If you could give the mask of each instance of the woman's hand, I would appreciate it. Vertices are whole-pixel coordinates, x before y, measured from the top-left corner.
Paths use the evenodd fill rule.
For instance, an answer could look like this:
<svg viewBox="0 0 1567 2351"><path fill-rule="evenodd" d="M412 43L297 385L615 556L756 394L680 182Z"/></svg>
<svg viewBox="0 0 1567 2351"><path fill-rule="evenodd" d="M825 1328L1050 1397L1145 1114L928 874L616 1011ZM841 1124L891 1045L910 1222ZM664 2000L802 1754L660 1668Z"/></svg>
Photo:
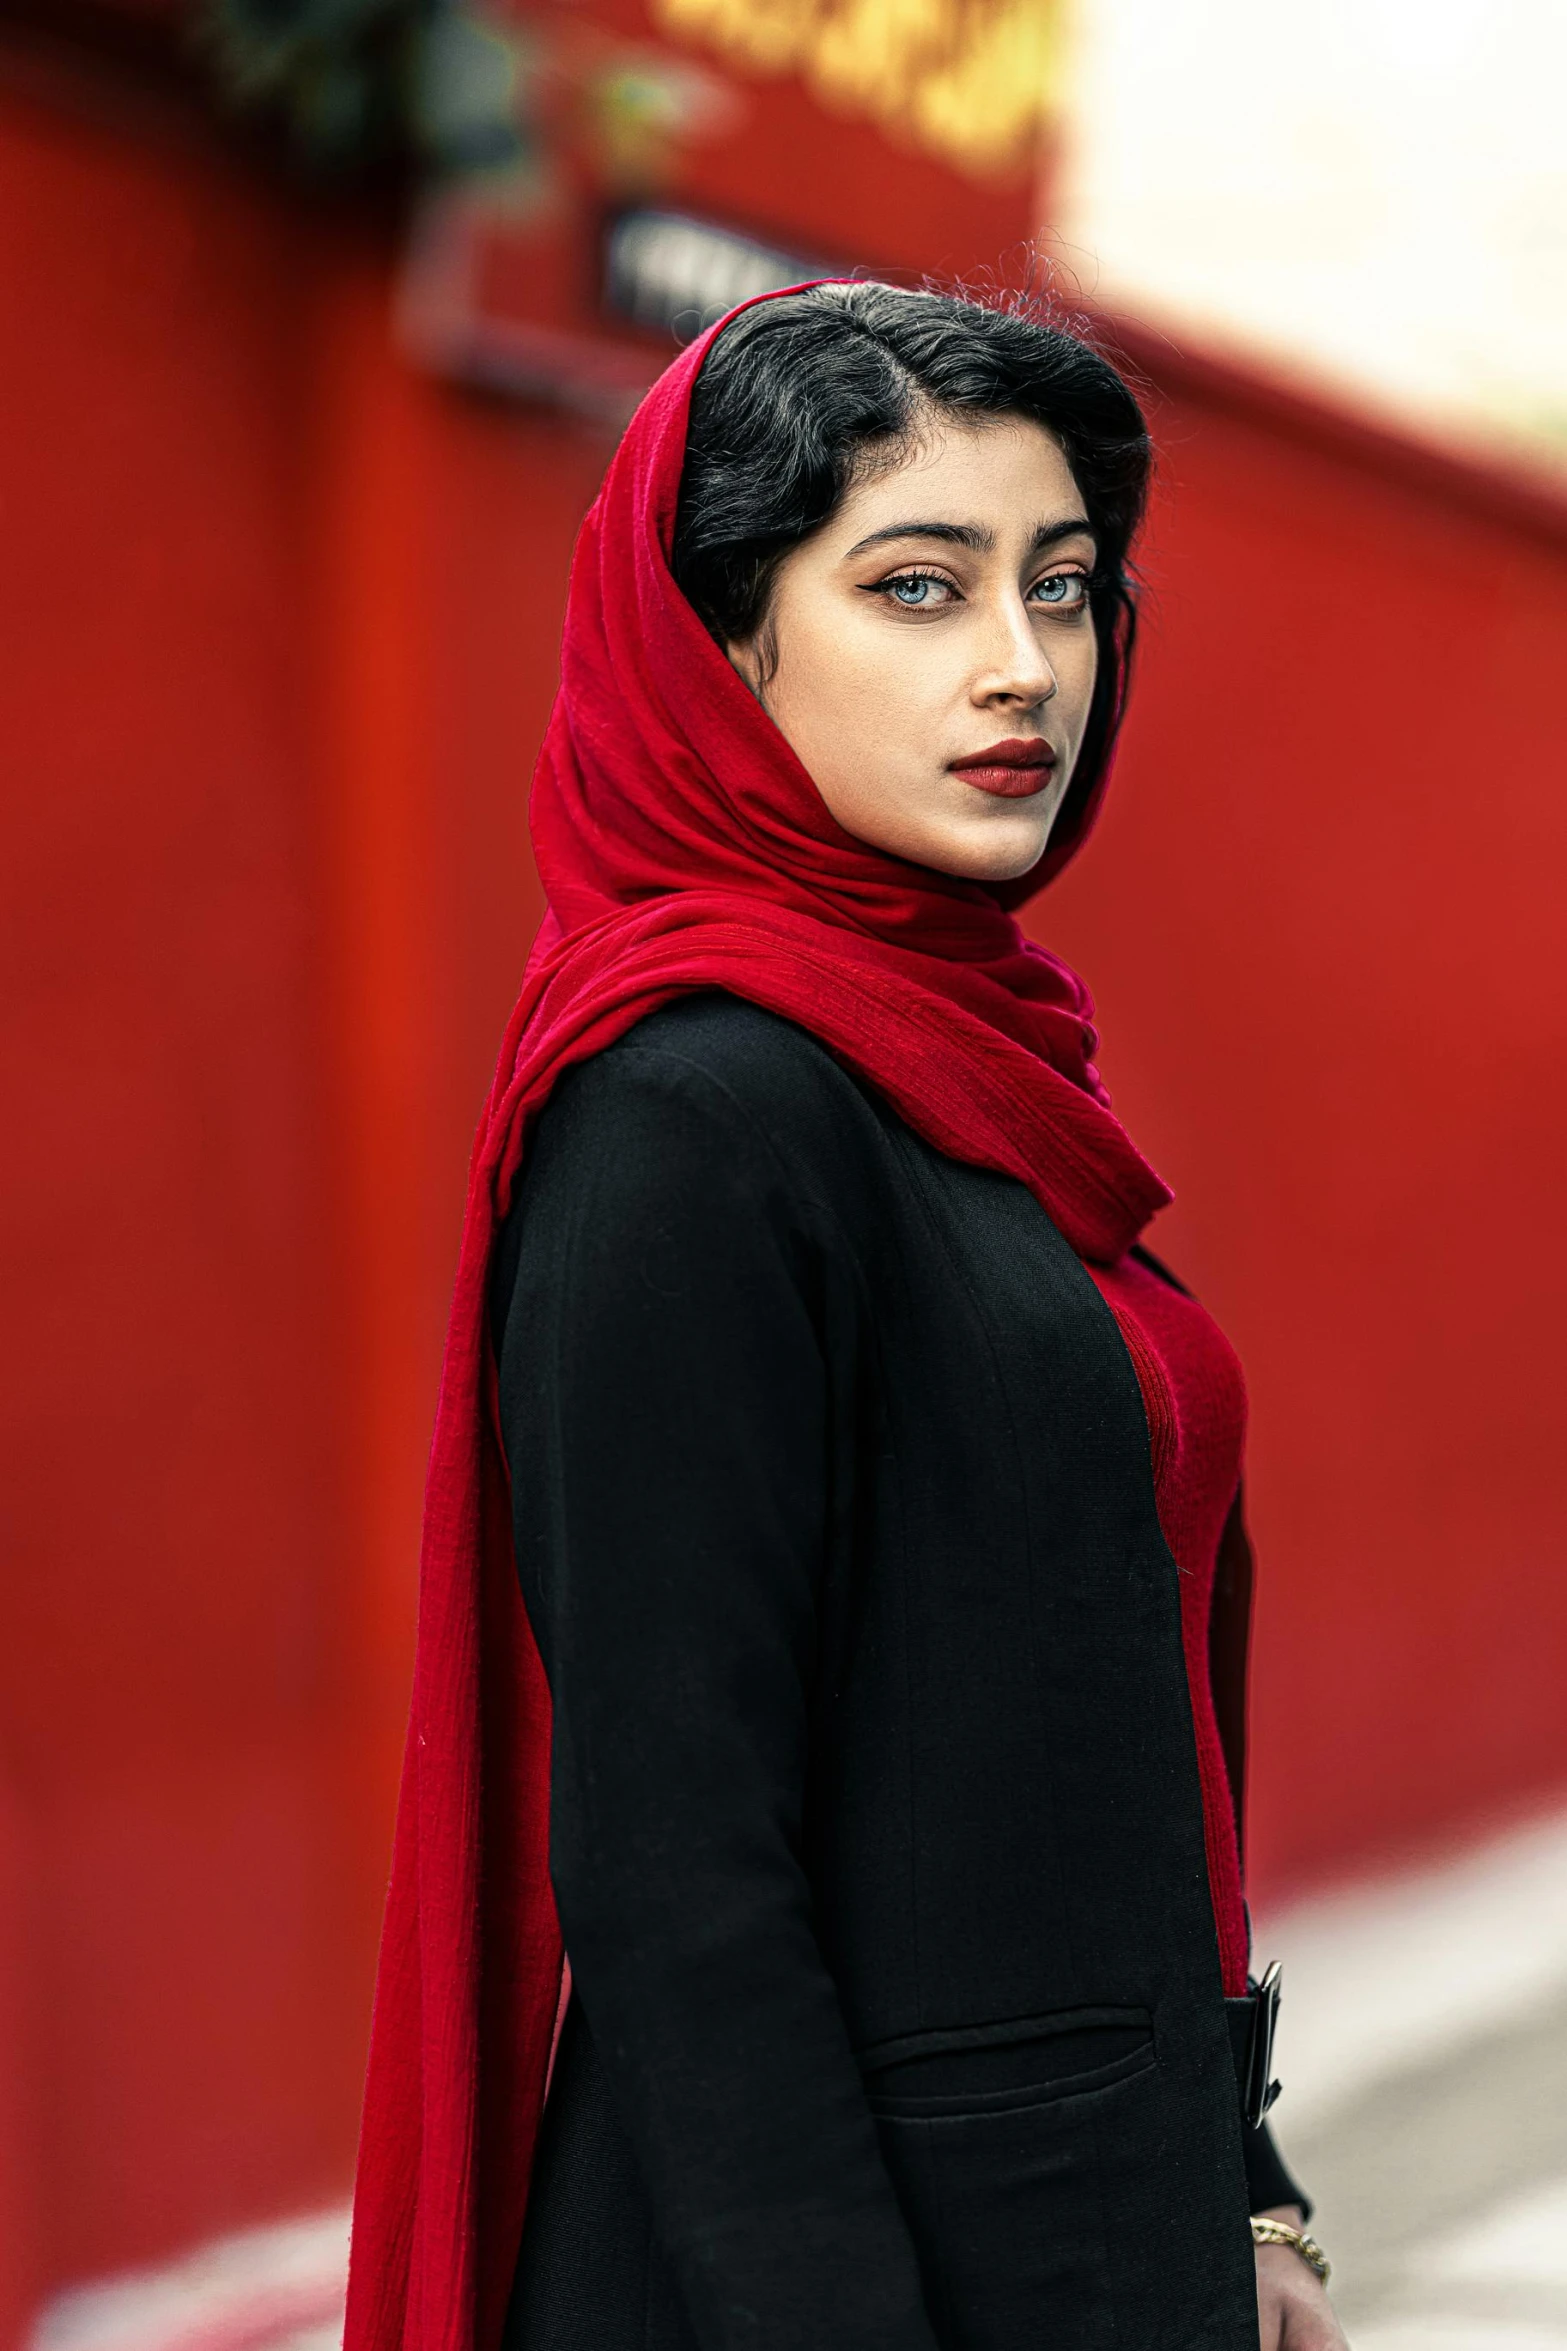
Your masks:
<svg viewBox="0 0 1567 2351"><path fill-rule="evenodd" d="M1261 2351L1348 2351L1347 2343L1324 2286L1304 2260L1288 2246L1263 2244L1254 2247ZM1304 2217L1297 2206L1275 2208L1264 2215L1298 2230L1304 2227Z"/></svg>

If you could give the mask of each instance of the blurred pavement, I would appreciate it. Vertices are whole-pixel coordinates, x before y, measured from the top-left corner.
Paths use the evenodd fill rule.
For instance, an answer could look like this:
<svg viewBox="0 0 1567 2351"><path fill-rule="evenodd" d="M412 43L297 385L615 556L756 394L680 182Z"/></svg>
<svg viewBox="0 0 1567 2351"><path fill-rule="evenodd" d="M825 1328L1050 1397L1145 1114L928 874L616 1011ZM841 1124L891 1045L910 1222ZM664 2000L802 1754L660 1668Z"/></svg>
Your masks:
<svg viewBox="0 0 1567 2351"><path fill-rule="evenodd" d="M1567 1816L1555 1815L1421 1874L1319 1898L1258 1924L1258 1958L1283 1960L1285 1996L1280 2015L1278 2136L1318 2206L1312 2226L1335 2262L1334 2295L1355 2351L1567 2351Z"/></svg>
<svg viewBox="0 0 1567 2351"><path fill-rule="evenodd" d="M1277 2114L1280 2140L1318 2205L1313 2225L1335 2263L1334 2293L1355 2351L1567 2351L1567 1814L1554 1815L1422 1872L1320 1896L1258 1923L1257 1957L1285 1963L1278 2066L1286 2088ZM221 2240L157 2272L90 2285L60 2296L42 2314L30 2351L333 2351L339 2340L348 2215L336 2210Z"/></svg>

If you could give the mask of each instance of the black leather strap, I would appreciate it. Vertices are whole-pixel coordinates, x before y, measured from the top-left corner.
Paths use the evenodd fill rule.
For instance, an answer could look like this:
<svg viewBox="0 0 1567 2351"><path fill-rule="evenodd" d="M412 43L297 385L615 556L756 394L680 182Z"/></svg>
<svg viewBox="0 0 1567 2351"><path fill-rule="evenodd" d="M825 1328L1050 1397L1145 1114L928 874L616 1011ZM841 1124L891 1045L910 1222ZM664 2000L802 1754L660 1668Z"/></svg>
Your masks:
<svg viewBox="0 0 1567 2351"><path fill-rule="evenodd" d="M1254 2084L1260 2069L1256 2038L1259 2028L1259 2002L1255 1986L1243 1997L1227 1999L1225 2004L1236 2076L1243 2154L1247 2180L1249 2208L1254 2214L1296 2204L1309 2221L1313 2205L1284 2163L1264 2116L1253 2118L1257 2101ZM1279 2085L1272 2081L1269 2067L1269 2084L1276 2098Z"/></svg>

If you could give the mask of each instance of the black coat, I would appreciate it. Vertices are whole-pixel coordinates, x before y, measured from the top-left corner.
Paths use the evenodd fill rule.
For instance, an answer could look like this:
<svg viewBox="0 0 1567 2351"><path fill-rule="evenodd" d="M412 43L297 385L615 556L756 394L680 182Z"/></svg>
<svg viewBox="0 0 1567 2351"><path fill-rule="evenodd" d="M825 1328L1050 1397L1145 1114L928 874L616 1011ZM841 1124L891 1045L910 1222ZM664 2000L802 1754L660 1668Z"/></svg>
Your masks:
<svg viewBox="0 0 1567 2351"><path fill-rule="evenodd" d="M550 1863L576 1989L546 2116L508 2331L513 2351L1251 2351L1257 2327L1247 2179L1210 1896L1174 1564L1159 1529L1140 1388L1113 1318L1070 1247L1021 1184L942 1157L791 1023L708 994L670 1006L562 1081L540 1122L496 1264L500 1391L523 1591L555 1699Z"/></svg>

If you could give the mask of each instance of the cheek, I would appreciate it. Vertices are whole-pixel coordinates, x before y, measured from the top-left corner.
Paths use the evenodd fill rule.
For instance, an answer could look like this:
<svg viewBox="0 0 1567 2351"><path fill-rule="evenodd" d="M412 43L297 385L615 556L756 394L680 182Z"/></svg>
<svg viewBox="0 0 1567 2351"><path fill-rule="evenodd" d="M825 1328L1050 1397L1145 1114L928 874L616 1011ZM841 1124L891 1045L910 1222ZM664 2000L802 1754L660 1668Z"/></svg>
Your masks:
<svg viewBox="0 0 1567 2351"><path fill-rule="evenodd" d="M911 765L928 765L931 737L927 714L932 702L932 664L918 660L919 647L871 625L851 610L833 626L799 627L781 636L781 657L768 703L781 729L829 799L874 791L877 780L906 774Z"/></svg>
<svg viewBox="0 0 1567 2351"><path fill-rule="evenodd" d="M1073 640L1070 650L1059 659L1056 665L1059 685L1070 711L1074 734L1079 740L1085 728L1097 679L1099 664L1097 638L1091 627L1086 625Z"/></svg>

